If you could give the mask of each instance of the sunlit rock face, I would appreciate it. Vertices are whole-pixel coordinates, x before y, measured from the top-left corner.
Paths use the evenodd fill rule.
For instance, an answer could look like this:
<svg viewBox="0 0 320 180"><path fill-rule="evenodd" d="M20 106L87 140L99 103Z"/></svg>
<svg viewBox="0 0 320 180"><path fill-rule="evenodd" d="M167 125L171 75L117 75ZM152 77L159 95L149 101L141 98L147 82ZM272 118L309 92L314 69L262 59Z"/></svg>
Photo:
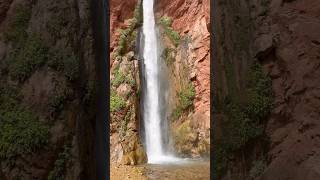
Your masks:
<svg viewBox="0 0 320 180"><path fill-rule="evenodd" d="M118 41L119 34L116 30L119 28L122 28L126 26L125 23L129 18L132 18L135 7L138 1L139 0L133 0L121 1L115 0L111 0L109 1L110 7L110 47L111 51L114 49L117 44L117 39Z"/></svg>
<svg viewBox="0 0 320 180"><path fill-rule="evenodd" d="M118 1L114 1L110 1L110 81L111 79L110 88L111 93L110 106L110 115L111 119L110 124L110 163L129 165L143 164L147 162L147 157L144 146L142 144L140 132L140 93L140 84L139 69L136 48L136 41L138 34L138 29L141 25L136 25L126 37L122 36L119 31L129 29L133 19L137 19L139 17L135 17L134 12L142 1ZM120 55L118 50L122 47L127 47L122 50ZM123 44L120 43L122 40Z"/></svg>
<svg viewBox="0 0 320 180"><path fill-rule="evenodd" d="M174 148L176 152L182 156L192 157L207 156L209 153L209 146L210 136L209 132L210 124L210 35L209 31L210 21L210 5L209 1L190 1L186 0L168 1L157 1L155 6L156 16L159 22L162 17L167 16L173 21L171 26L174 31L178 32L180 36L180 41L176 47L165 35L163 27L159 24L160 30L160 35L162 39L163 48L168 48L174 50L172 55L174 59L173 63L168 65L170 77L170 107L173 112L179 100L177 93L183 89L183 85L191 83L195 90L195 95L192 104L193 107L191 112L186 112L177 120L171 120L170 124L172 132ZM177 131L185 128L189 129L186 131ZM183 135L180 133L188 133Z"/></svg>

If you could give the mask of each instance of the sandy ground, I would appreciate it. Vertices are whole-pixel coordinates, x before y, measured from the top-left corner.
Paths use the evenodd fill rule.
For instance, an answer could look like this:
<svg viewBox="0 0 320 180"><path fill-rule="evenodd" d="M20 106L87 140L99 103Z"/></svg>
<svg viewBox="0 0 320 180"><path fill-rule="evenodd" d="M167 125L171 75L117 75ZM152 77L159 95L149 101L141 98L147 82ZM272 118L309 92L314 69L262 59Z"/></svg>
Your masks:
<svg viewBox="0 0 320 180"><path fill-rule="evenodd" d="M111 180L148 180L148 178L146 176L146 167L142 166L131 166L119 165L111 164L110 174Z"/></svg>
<svg viewBox="0 0 320 180"><path fill-rule="evenodd" d="M111 180L129 180L127 179L134 180L210 180L210 165L208 161L205 162L196 162L184 164L174 165L151 165L135 166L111 165Z"/></svg>

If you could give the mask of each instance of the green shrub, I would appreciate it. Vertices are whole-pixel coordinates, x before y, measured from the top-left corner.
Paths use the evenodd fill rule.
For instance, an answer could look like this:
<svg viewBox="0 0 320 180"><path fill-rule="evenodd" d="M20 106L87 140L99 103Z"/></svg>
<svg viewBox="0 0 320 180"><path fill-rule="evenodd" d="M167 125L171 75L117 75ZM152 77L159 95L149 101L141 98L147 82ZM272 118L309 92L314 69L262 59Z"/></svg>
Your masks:
<svg viewBox="0 0 320 180"><path fill-rule="evenodd" d="M163 57L165 61L168 66L172 65L174 63L175 59L174 55L172 54L175 53L175 49L169 48L165 48L163 51L162 55L162 59Z"/></svg>
<svg viewBox="0 0 320 180"><path fill-rule="evenodd" d="M173 42L175 45L176 46L178 46L180 42L180 36L178 32L173 30L171 27L170 27L166 29L165 32Z"/></svg>
<svg viewBox="0 0 320 180"><path fill-rule="evenodd" d="M78 79L80 75L80 71L79 62L77 58L73 55L71 55L64 58L64 73L68 80L72 81Z"/></svg>
<svg viewBox="0 0 320 180"><path fill-rule="evenodd" d="M80 74L80 66L79 61L75 55L70 51L64 52L62 52L59 50L60 51L56 51L50 52L50 57L48 61L48 66L53 69L60 72L63 72L65 76L68 80L73 81L79 78Z"/></svg>
<svg viewBox="0 0 320 180"><path fill-rule="evenodd" d="M19 92L17 87L12 86L5 84L4 84L2 88L0 84L0 112L5 111L9 111L13 109L17 108L18 105L21 98L21 96Z"/></svg>
<svg viewBox="0 0 320 180"><path fill-rule="evenodd" d="M234 153L244 148L248 143L250 141L262 136L264 132L264 122L267 118L272 108L272 104L273 98L272 99L271 79L263 72L262 67L258 62L254 62L250 68L248 75L246 87L247 89L247 102L239 102L238 98L230 96L225 97L220 103L217 107L218 114L224 114L224 119L222 122L223 136L221 139L215 140L216 153L215 163L216 165L215 170L216 170L215 174L219 177L224 173L225 173L229 159L225 157L230 157Z"/></svg>
<svg viewBox="0 0 320 180"><path fill-rule="evenodd" d="M54 70L61 72L65 71L64 70L64 59L66 55L60 51L51 51L50 54L50 58L48 60L48 66Z"/></svg>
<svg viewBox="0 0 320 180"><path fill-rule="evenodd" d="M195 95L195 90L193 85L191 84L193 83L189 83L178 93L179 99L179 103L182 108L182 109L186 109L192 105L193 103L193 102Z"/></svg>
<svg viewBox="0 0 320 180"><path fill-rule="evenodd" d="M135 87L136 85L136 80L134 78L130 77L129 78L128 77L126 81L131 87Z"/></svg>
<svg viewBox="0 0 320 180"><path fill-rule="evenodd" d="M50 104L51 109L52 108L54 112L61 112L59 111L63 110L66 99L67 98L65 94L63 93L59 93L55 94L52 98Z"/></svg>
<svg viewBox="0 0 320 180"><path fill-rule="evenodd" d="M123 121L121 121L121 125L120 134L122 137L125 137L127 132L128 124L131 119L133 114L134 114L134 110L132 107L128 110L130 111L127 111L126 115Z"/></svg>
<svg viewBox="0 0 320 180"><path fill-rule="evenodd" d="M21 82L25 81L28 78L39 68L47 61L48 55L48 49L42 42L40 38L34 35L31 35L21 49L17 49L17 51L13 53L10 59L9 60L9 73L12 78L12 79L17 80Z"/></svg>
<svg viewBox="0 0 320 180"><path fill-rule="evenodd" d="M33 153L42 148L48 143L49 135L49 131L48 127L39 122L36 116L32 113L26 110L17 110L13 111L6 111L0 113L0 159L10 159L23 154Z"/></svg>
<svg viewBox="0 0 320 180"><path fill-rule="evenodd" d="M257 160L259 161L254 161L252 167L249 172L249 180L253 180L257 178L262 175L262 174L265 170L267 166L266 162L262 160Z"/></svg>
<svg viewBox="0 0 320 180"><path fill-rule="evenodd" d="M65 172L67 164L71 157L71 147L70 149L69 145L65 145L64 149L65 150L58 155L58 159L56 160L54 165L54 169L49 173L48 180L64 180L65 178Z"/></svg>
<svg viewBox="0 0 320 180"><path fill-rule="evenodd" d="M180 42L180 36L178 32L173 30L172 26L171 28L172 23L172 19L170 17L164 16L160 18L160 24L163 26L165 34L166 34L175 45L176 46L178 46Z"/></svg>
<svg viewBox="0 0 320 180"><path fill-rule="evenodd" d="M33 153L47 145L49 137L49 130L47 126L41 123L35 115L21 105L21 96L17 88L11 86L5 83L0 89L0 160L9 160L9 163L14 163L11 160L17 156L30 153Z"/></svg>
<svg viewBox="0 0 320 180"><path fill-rule="evenodd" d="M126 81L126 77L123 73L122 74L118 68L117 70L115 70L114 78L112 82L111 81L112 86L117 87L121 84L125 82Z"/></svg>
<svg viewBox="0 0 320 180"><path fill-rule="evenodd" d="M10 41L14 43L14 45L22 43L26 39L28 34L27 33L26 31L28 26L29 21L31 17L31 8L23 5L19 5L15 10L15 14L12 21L10 22L9 23L9 27L5 34L5 39L6 41Z"/></svg>
<svg viewBox="0 0 320 180"><path fill-rule="evenodd" d="M126 103L124 99L120 96L115 93L117 92L112 92L110 98L110 111L113 112L117 111L125 107Z"/></svg>
<svg viewBox="0 0 320 180"><path fill-rule="evenodd" d="M134 12L134 16L130 21L129 26L125 29L118 29L118 31L120 34L119 40L116 53L116 56L123 56L125 53L134 48L136 39L137 33L135 30L140 26L142 25L143 18L142 17L142 8L141 4L138 4L135 9Z"/></svg>
<svg viewBox="0 0 320 180"><path fill-rule="evenodd" d="M171 18L167 16L164 16L160 18L160 24L161 24L166 27L170 27L172 24L172 19Z"/></svg>
<svg viewBox="0 0 320 180"><path fill-rule="evenodd" d="M177 106L173 111L171 116L172 116L173 119L177 119L187 111L191 106L192 108L194 97L195 99L195 90L193 85L191 84L193 83L189 83L178 92L178 96L179 100Z"/></svg>
<svg viewBox="0 0 320 180"><path fill-rule="evenodd" d="M182 116L183 114L183 109L179 106L177 106L173 111L171 116L173 120L175 120Z"/></svg>
<svg viewBox="0 0 320 180"><path fill-rule="evenodd" d="M139 4L137 4L134 11L134 19L136 20L135 25L137 27L141 26L143 22L143 15L142 8L143 8L141 3Z"/></svg>

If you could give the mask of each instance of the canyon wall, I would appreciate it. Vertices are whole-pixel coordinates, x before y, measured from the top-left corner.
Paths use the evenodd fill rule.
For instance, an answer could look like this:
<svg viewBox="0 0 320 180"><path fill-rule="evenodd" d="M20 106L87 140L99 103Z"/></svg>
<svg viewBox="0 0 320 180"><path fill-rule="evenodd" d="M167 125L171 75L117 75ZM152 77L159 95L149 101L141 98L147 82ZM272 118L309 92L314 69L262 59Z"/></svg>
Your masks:
<svg viewBox="0 0 320 180"><path fill-rule="evenodd" d="M97 98L95 94L96 78L93 37L91 23L90 2L85 0L75 1L71 0L63 1L50 0L42 1L16 0L6 0L1 2L0 9L0 130L0 179L95 179L94 145L96 105Z"/></svg>
<svg viewBox="0 0 320 180"><path fill-rule="evenodd" d="M319 49L320 27L319 15L320 9L319 3L315 1L303 0L286 1L282 0L248 1L218 1L213 2L216 10L213 21L215 40L216 51L213 71L214 75L214 90L215 98L218 102L214 103L215 119L214 133L215 141L214 147L215 159L215 175L221 179L306 179L316 179L319 175L318 163L320 149L318 136L319 128L319 105L318 90L320 84L317 77L319 73L318 63L320 53ZM248 136L244 133L239 133L238 137L245 138L245 141L227 138L232 136L227 133L237 119L230 114L244 115L234 111L230 111L231 104L251 105L251 98L250 94L252 87L259 89L260 85L252 86L248 85L251 78L256 78L258 73L260 78L259 83L265 82L266 87L271 87L272 93L263 94L264 101L254 104L258 109L264 109L268 115L250 118L243 122L248 123L243 130L259 130L256 128L246 127L251 125L262 128L259 133ZM272 101L271 105L263 106L268 100ZM228 151L221 151L222 147L230 147ZM234 143L238 141L241 145L233 147ZM261 75L260 67L266 76ZM244 126L239 126L235 130L237 131ZM252 74L252 70L257 73Z"/></svg>
<svg viewBox="0 0 320 180"><path fill-rule="evenodd" d="M140 63L138 55L137 45L139 37L139 29L142 24L142 6L141 1L125 1L121 3L117 1L110 1L110 8L111 9L110 20L111 24L110 29L111 38L110 47L110 81L111 79L110 88L110 112L111 116L110 131L110 164L117 164L134 165L148 162L145 150L142 144L140 132L140 101L141 93L139 69Z"/></svg>
<svg viewBox="0 0 320 180"><path fill-rule="evenodd" d="M210 150L209 146L210 142L210 48L210 35L209 31L210 23L210 5L209 1L198 1L179 0L175 1L156 1L155 9L157 22L159 28L162 45L162 51L161 56L166 63L168 69L170 90L169 91L169 122L171 129L170 135L174 140L169 144L173 144L174 150L179 156L196 157L208 157Z"/></svg>
<svg viewBox="0 0 320 180"><path fill-rule="evenodd" d="M160 37L163 46L161 54L162 60L168 62L168 59L174 59L174 63L165 64L171 72L170 80L169 115L168 120L170 121L171 135L175 141L169 143L173 144L174 151L181 156L197 157L202 156L208 156L209 152L210 104L210 77L209 48L210 44L209 21L209 1L156 1L155 6L157 27L160 29ZM139 44L138 45L139 31L139 26L134 28L132 32L129 30L132 24L132 19L136 19L136 5L139 1L111 2L110 15L111 24L110 28L111 40L110 44L111 58L111 85L117 95L111 103L115 104L121 99L127 102L123 107L135 107L139 100L140 84L139 74L138 70L140 65L138 54ZM125 112L120 115L115 112L110 114L113 120L111 124L111 153L112 161L120 163L123 159L123 155L128 147L128 151L135 152L137 148L130 148L126 140L121 143L120 133L121 123L125 117ZM136 109L134 118L130 119L127 123L132 124L131 129L134 133L135 140L140 148L142 135L137 133L141 128L139 115L142 110ZM133 73L137 83L129 88L130 82L121 77L121 74L128 74L129 69L136 69ZM162 24L160 20L167 16L170 24ZM128 44L125 51L119 54L119 49L123 49L124 43ZM121 82L116 86L112 86L112 81ZM127 94L135 99L129 102ZM130 161L125 163L137 164L137 162ZM127 68L121 68L125 63ZM121 92L125 92L122 97Z"/></svg>

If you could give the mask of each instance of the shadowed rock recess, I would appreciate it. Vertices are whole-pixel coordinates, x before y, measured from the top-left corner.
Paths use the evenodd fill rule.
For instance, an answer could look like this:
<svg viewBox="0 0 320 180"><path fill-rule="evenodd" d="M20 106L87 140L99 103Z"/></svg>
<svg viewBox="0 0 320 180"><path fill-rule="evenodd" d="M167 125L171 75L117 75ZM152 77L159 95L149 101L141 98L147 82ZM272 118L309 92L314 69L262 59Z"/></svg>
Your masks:
<svg viewBox="0 0 320 180"><path fill-rule="evenodd" d="M320 39L320 2L309 0L295 0L291 1L279 0L244 1L240 0L228 1L214 0L215 13L213 21L216 49L213 68L214 78L214 114L215 124L213 129L214 135L213 153L215 154L214 165L215 170L213 174L216 178L226 180L242 180L247 179L264 180L283 179L298 180L311 180L318 179L320 175L319 166L320 148L319 134L320 130L319 113L319 93L320 83L319 79Z"/></svg>
<svg viewBox="0 0 320 180"><path fill-rule="evenodd" d="M86 0L75 1L71 0L3 0L0 6L0 132L0 179L21 179L25 180L44 179L54 180L59 179L91 179L95 177L94 147L96 106L96 77L94 48L90 7L90 2Z"/></svg>

